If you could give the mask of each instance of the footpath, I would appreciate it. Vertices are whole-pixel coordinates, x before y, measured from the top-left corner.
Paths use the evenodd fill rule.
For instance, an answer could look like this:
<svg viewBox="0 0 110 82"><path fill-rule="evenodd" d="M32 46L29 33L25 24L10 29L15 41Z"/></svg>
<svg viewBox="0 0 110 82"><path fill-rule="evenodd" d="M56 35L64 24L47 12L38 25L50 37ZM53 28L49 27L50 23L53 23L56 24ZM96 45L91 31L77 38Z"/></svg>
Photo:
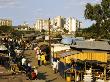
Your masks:
<svg viewBox="0 0 110 82"><path fill-rule="evenodd" d="M24 53L26 56L31 62L30 62L32 66L35 66L39 68L38 69L39 74L38 75L38 79L41 80L45 80L47 82L66 82L65 79L64 79L57 73L58 74L54 74L54 73L51 66L49 65L45 65L47 66L43 65L39 67L38 66L37 63L37 57L36 59L34 50L26 50Z"/></svg>

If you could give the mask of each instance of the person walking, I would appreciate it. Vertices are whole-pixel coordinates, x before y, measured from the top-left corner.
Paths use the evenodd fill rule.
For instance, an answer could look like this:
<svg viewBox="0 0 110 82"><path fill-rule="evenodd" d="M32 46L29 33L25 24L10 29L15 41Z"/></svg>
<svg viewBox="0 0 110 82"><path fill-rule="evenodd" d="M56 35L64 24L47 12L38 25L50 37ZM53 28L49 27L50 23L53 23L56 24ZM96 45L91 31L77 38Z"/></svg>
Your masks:
<svg viewBox="0 0 110 82"><path fill-rule="evenodd" d="M42 51L41 60L42 65L46 64L44 63L45 61L45 55L43 53Z"/></svg>
<svg viewBox="0 0 110 82"><path fill-rule="evenodd" d="M35 66L34 71L36 74L36 75L35 79L37 80L38 73L37 66L36 68Z"/></svg>
<svg viewBox="0 0 110 82"><path fill-rule="evenodd" d="M39 54L37 58L38 60L37 59L38 62L39 67L41 63L41 55Z"/></svg>
<svg viewBox="0 0 110 82"><path fill-rule="evenodd" d="M35 80L37 76L34 70L32 70L31 75L31 80Z"/></svg>
<svg viewBox="0 0 110 82"><path fill-rule="evenodd" d="M53 61L53 68L55 74L57 71L57 61Z"/></svg>

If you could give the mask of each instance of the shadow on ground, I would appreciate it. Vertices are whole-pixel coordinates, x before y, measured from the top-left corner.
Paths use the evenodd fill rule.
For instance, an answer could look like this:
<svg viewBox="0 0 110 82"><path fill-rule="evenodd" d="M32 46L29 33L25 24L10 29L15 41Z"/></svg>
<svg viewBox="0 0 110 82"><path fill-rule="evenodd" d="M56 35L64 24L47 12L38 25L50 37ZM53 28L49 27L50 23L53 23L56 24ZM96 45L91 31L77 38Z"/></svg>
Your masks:
<svg viewBox="0 0 110 82"><path fill-rule="evenodd" d="M58 78L54 78L54 79L46 81L47 82L52 82Z"/></svg>
<svg viewBox="0 0 110 82"><path fill-rule="evenodd" d="M44 73L38 73L38 79L41 80L46 80L46 76L49 76L45 74L47 73L46 72Z"/></svg>

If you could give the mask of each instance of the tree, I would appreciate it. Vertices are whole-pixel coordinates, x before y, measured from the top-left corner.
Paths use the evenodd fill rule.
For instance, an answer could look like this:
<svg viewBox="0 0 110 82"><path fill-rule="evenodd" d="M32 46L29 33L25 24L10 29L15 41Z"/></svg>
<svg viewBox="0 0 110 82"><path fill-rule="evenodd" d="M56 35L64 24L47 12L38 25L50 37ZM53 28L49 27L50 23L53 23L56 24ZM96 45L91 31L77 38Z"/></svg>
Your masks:
<svg viewBox="0 0 110 82"><path fill-rule="evenodd" d="M0 32L3 33L8 33L12 32L13 28L10 26L0 26Z"/></svg>
<svg viewBox="0 0 110 82"><path fill-rule="evenodd" d="M69 32L70 31L65 28L63 28L63 30L66 34L67 33Z"/></svg>
<svg viewBox="0 0 110 82"><path fill-rule="evenodd" d="M99 4L91 5L93 4L87 3L84 15L86 19L90 19L91 21L95 21L95 25L94 23L90 28L91 28L91 32L89 33L93 34L92 37L95 33L95 37L98 38L108 38L109 40L110 36L110 0L101 0L103 1Z"/></svg>
<svg viewBox="0 0 110 82"><path fill-rule="evenodd" d="M21 31L14 30L11 32L11 36L14 38L21 38L23 34L23 32Z"/></svg>
<svg viewBox="0 0 110 82"><path fill-rule="evenodd" d="M44 29L43 28L41 31L41 32L44 36L46 31Z"/></svg>

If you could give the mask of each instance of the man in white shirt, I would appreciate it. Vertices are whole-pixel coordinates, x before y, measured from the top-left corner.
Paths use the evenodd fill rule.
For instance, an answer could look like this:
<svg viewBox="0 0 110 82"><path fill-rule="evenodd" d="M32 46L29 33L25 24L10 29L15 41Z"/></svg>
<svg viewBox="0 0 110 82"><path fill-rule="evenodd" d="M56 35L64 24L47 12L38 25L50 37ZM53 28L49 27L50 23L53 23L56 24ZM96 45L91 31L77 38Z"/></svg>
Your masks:
<svg viewBox="0 0 110 82"><path fill-rule="evenodd" d="M26 63L26 59L24 58L22 58L22 65L25 65Z"/></svg>
<svg viewBox="0 0 110 82"><path fill-rule="evenodd" d="M53 67L54 73L56 73L57 67L57 62L53 61Z"/></svg>

